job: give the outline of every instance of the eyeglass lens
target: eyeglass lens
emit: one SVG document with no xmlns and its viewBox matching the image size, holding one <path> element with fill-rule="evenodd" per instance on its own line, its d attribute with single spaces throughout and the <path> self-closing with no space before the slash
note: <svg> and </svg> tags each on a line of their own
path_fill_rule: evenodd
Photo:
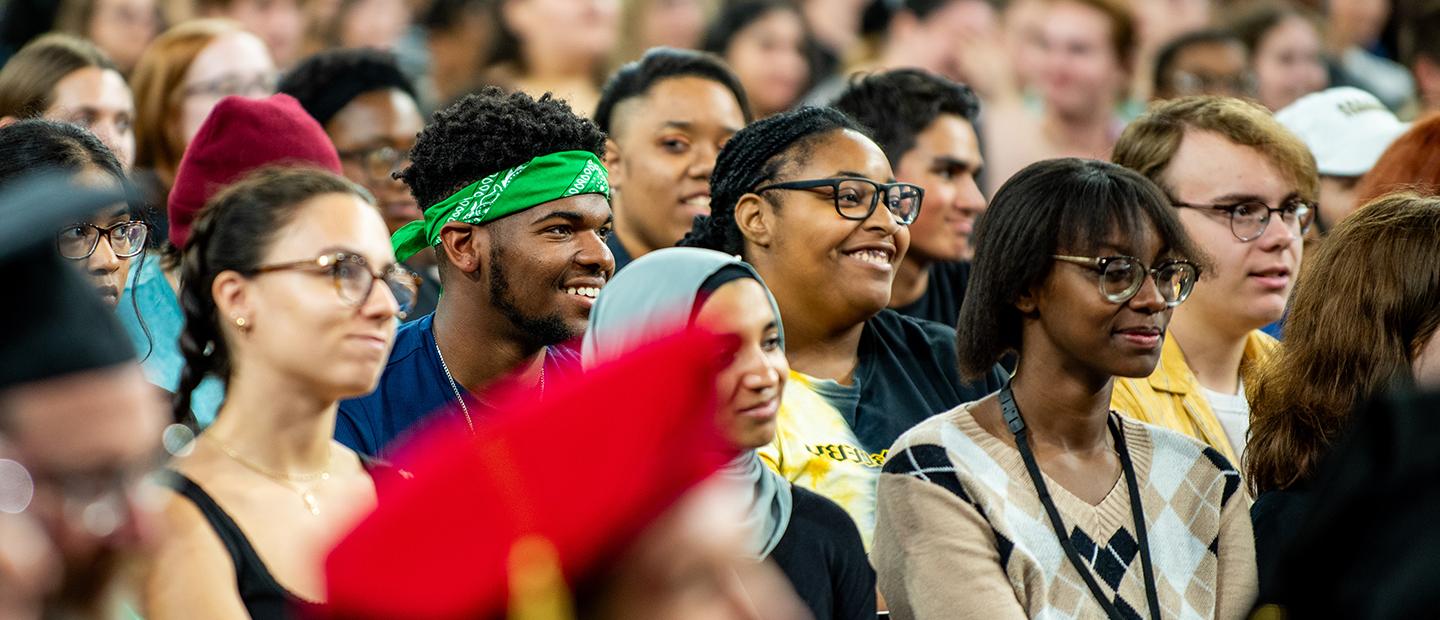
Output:
<svg viewBox="0 0 1440 620">
<path fill-rule="evenodd" d="M 1119 257 L 1106 262 L 1101 274 L 1101 283 L 1102 291 L 1109 300 L 1116 303 L 1122 303 L 1129 300 L 1142 288 L 1145 277 L 1150 274 L 1135 261 L 1124 257 Z M 1187 263 L 1165 263 L 1156 268 L 1154 275 L 1156 286 L 1163 300 L 1172 306 L 1181 302 L 1188 296 L 1196 278 L 1196 271 Z"/>
<path fill-rule="evenodd" d="M 77 224 L 61 230 L 57 237 L 59 251 L 63 257 L 71 259 L 83 259 L 89 257 L 98 246 L 100 233 L 105 232 L 113 252 L 120 258 L 128 258 L 136 255 L 143 251 L 148 234 L 148 229 L 142 222 L 123 222 L 106 230 L 89 224 Z"/>
<path fill-rule="evenodd" d="M 876 200 L 878 185 L 862 180 L 846 180 L 839 183 L 835 198 L 837 207 L 842 215 L 848 219 L 860 220 L 868 216 Z M 904 185 L 897 185 L 886 188 L 884 207 L 899 220 L 905 224 L 913 221 L 921 201 L 920 194 L 912 187 Z"/>
<path fill-rule="evenodd" d="M 1271 218 L 1272 212 L 1268 206 L 1260 202 L 1248 202 L 1237 205 L 1230 214 L 1232 231 L 1236 237 L 1244 241 L 1249 241 L 1260 237 L 1264 232 Z M 1294 232 L 1300 234 L 1307 232 L 1314 213 L 1308 206 L 1302 204 L 1298 206 L 1288 204 L 1280 211 L 1283 223 Z"/>
<path fill-rule="evenodd" d="M 371 292 L 376 278 L 369 270 L 367 265 L 357 257 L 348 257 L 333 266 L 333 270 L 343 301 L 358 306 L 363 304 Z M 407 312 L 413 308 L 417 294 L 416 288 L 411 275 L 398 268 L 391 268 L 382 277 L 395 299 L 402 313 Z"/>
</svg>

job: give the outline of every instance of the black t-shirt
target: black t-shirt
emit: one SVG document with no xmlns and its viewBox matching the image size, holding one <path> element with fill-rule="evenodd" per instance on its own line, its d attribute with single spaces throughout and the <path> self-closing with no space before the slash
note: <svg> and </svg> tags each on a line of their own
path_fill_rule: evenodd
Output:
<svg viewBox="0 0 1440 620">
<path fill-rule="evenodd" d="M 859 362 L 852 381 L 860 390 L 858 405 L 852 408 L 842 407 L 843 403 L 831 402 L 850 425 L 865 448 L 873 453 L 884 453 L 902 433 L 935 414 L 998 391 L 1003 386 L 1003 376 L 998 366 L 981 381 L 970 383 L 962 381 L 959 375 L 955 330 L 947 326 L 902 315 L 887 309 L 866 322 L 859 347 Z"/>
<path fill-rule="evenodd" d="M 846 512 L 831 500 L 800 487 L 792 486 L 793 508 L 788 527 L 770 556 L 786 575 L 796 592 L 817 620 L 839 619 L 872 620 L 876 617 L 876 576 L 866 556 L 858 529 Z"/>
<path fill-rule="evenodd" d="M 959 312 L 966 290 L 971 269 L 971 263 L 967 261 L 961 262 L 941 262 L 932 264 L 929 270 L 929 280 L 926 290 L 920 298 L 908 305 L 894 309 L 901 314 L 944 324 L 953 328 L 957 325 Z"/>
<path fill-rule="evenodd" d="M 1268 595 L 1284 548 L 1290 543 L 1299 527 L 1309 516 L 1313 503 L 1308 481 L 1301 481 L 1284 490 L 1274 490 L 1261 493 L 1255 500 L 1251 508 L 1251 514 L 1257 563 L 1257 573 L 1260 595 Z"/>
</svg>

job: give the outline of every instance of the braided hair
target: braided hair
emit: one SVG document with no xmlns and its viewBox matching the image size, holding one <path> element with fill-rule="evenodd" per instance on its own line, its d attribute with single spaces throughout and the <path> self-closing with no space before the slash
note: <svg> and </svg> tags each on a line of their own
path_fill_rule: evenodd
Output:
<svg viewBox="0 0 1440 620">
<path fill-rule="evenodd" d="M 228 382 L 232 368 L 229 348 L 223 334 L 212 290 L 215 277 L 226 270 L 250 275 L 259 267 L 277 235 L 298 215 L 300 206 L 315 197 L 326 194 L 352 194 L 373 205 L 375 201 L 366 190 L 343 178 L 326 171 L 305 167 L 272 167 L 258 169 L 215 195 L 200 212 L 182 254 L 179 299 L 184 318 L 184 329 L 180 338 L 180 349 L 185 361 L 174 403 L 175 422 L 196 426 L 190 407 L 193 392 L 207 375 L 215 375 Z"/>
<path fill-rule="evenodd" d="M 712 249 L 734 255 L 744 255 L 745 240 L 734 218 L 734 210 L 741 197 L 777 177 L 786 165 L 808 158 L 810 149 L 819 138 L 832 132 L 847 129 L 869 136 L 862 127 L 843 113 L 830 108 L 805 107 L 776 115 L 752 124 L 739 131 L 727 142 L 718 155 L 711 177 L 711 215 L 696 217 L 692 229 L 680 242 L 680 246 Z"/>
</svg>

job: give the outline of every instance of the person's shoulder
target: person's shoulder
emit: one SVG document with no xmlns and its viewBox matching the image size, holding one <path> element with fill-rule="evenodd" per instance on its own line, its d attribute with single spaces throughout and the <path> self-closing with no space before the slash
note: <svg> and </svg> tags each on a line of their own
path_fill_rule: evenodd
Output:
<svg viewBox="0 0 1440 620">
<path fill-rule="evenodd" d="M 964 429 L 965 421 L 974 422 L 969 409 L 975 403 L 965 403 L 950 410 L 932 415 L 901 434 L 889 449 L 883 471 L 887 473 L 905 473 L 916 468 L 925 468 L 940 461 L 921 455 L 943 455 L 948 453 L 948 447 L 958 438 L 967 436 Z M 948 463 L 949 457 L 945 456 L 944 460 Z"/>
<path fill-rule="evenodd" d="M 848 538 L 852 536 L 858 545 L 862 539 L 852 517 L 836 502 L 824 496 L 798 485 L 792 485 L 793 519 L 798 517 L 817 533 L 827 539 Z"/>
<path fill-rule="evenodd" d="M 1197 476 L 1226 479 L 1224 497 L 1227 501 L 1241 481 L 1240 472 L 1220 451 L 1192 437 L 1170 429 L 1138 420 L 1125 415 L 1118 416 L 1126 431 L 1126 436 L 1132 438 L 1139 437 L 1143 438 L 1142 450 L 1148 448 L 1151 476 L 1162 471 L 1168 476 Z"/>
<path fill-rule="evenodd" d="M 903 314 L 887 308 L 867 321 L 867 326 L 881 339 L 887 341 L 903 341 L 919 339 L 931 344 L 938 344 L 942 343 L 952 349 L 956 346 L 956 330 L 944 324 Z"/>
<path fill-rule="evenodd" d="M 949 282 L 958 282 L 963 285 L 968 279 L 972 266 L 969 261 L 944 261 L 931 264 L 931 278 L 943 280 Z"/>
</svg>

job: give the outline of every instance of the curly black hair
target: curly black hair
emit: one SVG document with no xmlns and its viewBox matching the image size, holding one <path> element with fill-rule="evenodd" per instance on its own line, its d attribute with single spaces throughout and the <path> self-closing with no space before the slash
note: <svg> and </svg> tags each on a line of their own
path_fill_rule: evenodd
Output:
<svg viewBox="0 0 1440 620">
<path fill-rule="evenodd" d="M 903 155 L 914 147 L 917 135 L 922 132 L 941 114 L 957 115 L 973 123 L 979 113 L 979 99 L 968 86 L 916 69 L 900 69 L 878 73 L 856 75 L 845 90 L 832 105 L 872 130 L 874 137 L 891 162 L 898 164 Z"/>
<path fill-rule="evenodd" d="M 603 87 L 594 118 L 601 130 L 607 133 L 613 132 L 615 108 L 623 101 L 646 94 L 653 85 L 668 78 L 677 77 L 698 77 L 718 83 L 728 89 L 735 97 L 739 103 L 746 124 L 753 120 L 753 113 L 744 90 L 738 78 L 718 56 L 710 53 L 664 47 L 649 49 L 639 60 L 623 65 L 609 79 Z"/>
<path fill-rule="evenodd" d="M 744 238 L 734 218 L 734 209 L 741 197 L 763 184 L 776 178 L 786 165 L 809 157 L 810 149 L 818 138 L 835 131 L 849 129 L 868 136 L 868 132 L 847 115 L 832 108 L 804 107 L 796 110 L 775 115 L 749 125 L 734 135 L 720 151 L 711 178 L 711 215 L 697 217 L 691 231 L 680 241 L 679 246 L 708 248 L 734 255 L 744 255 Z"/>
<path fill-rule="evenodd" d="M 412 164 L 395 176 L 406 183 L 422 208 L 435 204 L 480 178 L 520 164 L 542 155 L 571 150 L 588 151 L 603 159 L 605 136 L 593 122 L 576 115 L 565 101 L 553 98 L 549 93 L 535 99 L 521 92 L 509 93 L 491 85 L 477 93 L 466 96 L 448 108 L 434 115 L 432 121 L 419 135 L 410 153 Z"/>
<path fill-rule="evenodd" d="M 282 78 L 277 91 L 294 97 L 306 111 L 323 126 L 336 114 L 357 97 L 370 92 L 394 89 L 402 91 L 418 102 L 417 93 L 413 85 L 402 72 L 394 55 L 383 51 L 367 49 L 338 49 L 320 52 L 303 59 Z"/>
</svg>

